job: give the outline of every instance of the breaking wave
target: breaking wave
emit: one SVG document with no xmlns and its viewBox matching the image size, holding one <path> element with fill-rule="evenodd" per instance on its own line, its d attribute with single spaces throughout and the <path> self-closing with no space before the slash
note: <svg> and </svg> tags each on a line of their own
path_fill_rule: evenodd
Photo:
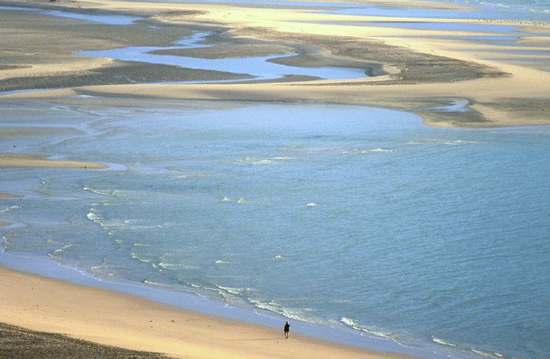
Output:
<svg viewBox="0 0 550 359">
<path fill-rule="evenodd" d="M 342 323 L 351 328 L 360 332 L 365 333 L 369 335 L 383 338 L 391 340 L 395 339 L 388 333 L 379 330 L 372 327 L 368 327 L 360 324 L 355 320 L 346 317 L 342 317 L 341 320 Z"/>
<path fill-rule="evenodd" d="M 468 352 L 474 353 L 483 357 L 493 359 L 505 358 L 506 357 L 502 354 L 494 352 L 492 353 L 479 350 L 479 349 L 461 346 L 436 337 L 432 337 L 432 341 L 437 344 L 453 349 Z"/>
</svg>

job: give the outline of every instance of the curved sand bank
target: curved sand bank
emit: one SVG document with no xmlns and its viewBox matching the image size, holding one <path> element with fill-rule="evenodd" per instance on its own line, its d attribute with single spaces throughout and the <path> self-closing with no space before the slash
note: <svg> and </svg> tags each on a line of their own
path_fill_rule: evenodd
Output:
<svg viewBox="0 0 550 359">
<path fill-rule="evenodd" d="M 132 96 L 159 98 L 272 101 L 317 101 L 342 104 L 357 104 L 404 109 L 421 115 L 430 125 L 484 127 L 550 124 L 550 73 L 544 70 L 544 58 L 518 53 L 510 57 L 504 55 L 508 49 L 527 51 L 536 43 L 538 51 L 547 51 L 550 46 L 550 38 L 539 35 L 549 31 L 550 25 L 539 23 L 450 19 L 422 19 L 337 15 L 310 8 L 273 6 L 266 10 L 263 6 L 243 5 L 118 2 L 96 0 L 81 2 L 56 2 L 51 4 L 29 1 L 18 4 L 65 9 L 81 13 L 118 12 L 142 15 L 147 19 L 125 27 L 90 24 L 83 25 L 78 20 L 50 17 L 43 21 L 21 24 L 20 17 L 39 16 L 27 13 L 9 16 L 10 21 L 0 21 L 1 43 L 9 62 L 0 72 L 0 90 L 39 88 L 77 88 L 78 93 L 105 97 Z M 246 74 L 232 74 L 216 71 L 195 70 L 159 65 L 119 62 L 108 59 L 77 56 L 73 52 L 83 49 L 104 49 L 134 45 L 170 44 L 193 30 L 210 31 L 218 35 L 210 37 L 210 44 L 221 47 L 190 51 L 186 56 L 205 57 L 239 57 L 249 49 L 251 54 L 296 52 L 300 55 L 279 60 L 289 64 L 305 66 L 347 66 L 363 68 L 371 77 L 357 80 L 309 81 L 297 78 L 265 83 L 252 82 L 227 84 L 157 84 L 164 81 L 226 80 L 246 78 Z M 508 40 L 510 30 L 493 33 L 466 30 L 466 25 L 514 25 L 517 41 Z M 424 28 L 407 28 L 406 23 L 461 23 L 465 30 L 447 30 Z M 10 98 L 62 97 L 75 95 L 74 91 L 50 91 L 39 93 L 9 94 L 2 96 Z M 459 101 L 469 105 L 457 111 L 433 110 Z M 501 36 L 505 41 L 471 41 L 466 38 L 474 36 Z M 24 56 L 13 48 L 13 38 L 19 38 L 19 46 L 27 50 Z M 390 22 L 401 24 L 397 27 L 376 25 Z M 415 1 L 414 7 L 421 8 L 428 5 Z"/>
</svg>

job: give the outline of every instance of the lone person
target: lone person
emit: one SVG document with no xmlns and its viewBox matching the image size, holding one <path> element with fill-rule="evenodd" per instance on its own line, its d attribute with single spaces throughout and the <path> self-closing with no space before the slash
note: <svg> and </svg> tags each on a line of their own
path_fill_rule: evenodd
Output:
<svg viewBox="0 0 550 359">
<path fill-rule="evenodd" d="M 290 325 L 288 321 L 286 321 L 284 328 L 284 334 L 286 339 L 288 339 L 289 335 L 290 327 Z"/>
</svg>

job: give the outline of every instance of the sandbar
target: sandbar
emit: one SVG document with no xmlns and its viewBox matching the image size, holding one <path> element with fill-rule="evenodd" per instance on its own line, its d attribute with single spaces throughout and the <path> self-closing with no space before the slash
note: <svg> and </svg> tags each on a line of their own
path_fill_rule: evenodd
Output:
<svg viewBox="0 0 550 359">
<path fill-rule="evenodd" d="M 0 153 L 0 168 L 5 167 L 43 167 L 58 168 L 103 169 L 108 167 L 106 164 L 82 161 L 58 160 L 50 160 L 41 155 L 23 154 L 12 154 Z"/>
<path fill-rule="evenodd" d="M 550 125 L 550 74 L 545 53 L 550 47 L 550 38 L 542 35 L 550 30 L 549 23 L 520 21 L 465 19 L 433 19 L 343 15 L 302 4 L 293 8 L 280 5 L 159 3 L 94 0 L 74 2 L 62 1 L 47 4 L 31 0 L 11 4 L 92 14 L 103 13 L 130 14 L 144 17 L 141 21 L 125 27 L 89 23 L 83 26 L 77 19 L 48 17 L 39 21 L 24 21 L 40 15 L 12 12 L 8 16 L 4 14 L 0 23 L 0 43 L 5 64 L 0 71 L 0 91 L 8 92 L 0 98 L 65 98 L 76 93 L 107 97 L 167 98 L 185 100 L 305 101 L 365 105 L 401 109 L 419 114 L 427 124 L 437 126 L 477 127 Z M 368 77 L 352 80 L 324 80 L 296 77 L 278 81 L 258 82 L 206 83 L 199 81 L 246 80 L 247 75 L 121 61 L 105 58 L 78 56 L 74 52 L 84 49 L 96 50 L 148 44 L 167 45 L 195 31 L 207 31 L 213 34 L 209 41 L 213 48 L 189 50 L 184 55 L 207 58 L 244 56 L 248 51 L 250 55 L 295 52 L 296 56 L 283 58 L 280 62 L 296 66 L 335 66 L 363 68 Z M 451 30 L 405 26 L 409 23 L 438 23 L 472 25 L 500 25 L 516 29 L 492 32 L 456 27 Z M 462 10 L 453 5 L 395 1 L 384 6 Z M 468 104 L 460 111 L 443 111 L 439 110 L 458 101 Z M 521 51 L 513 56 L 491 55 L 496 50 L 505 52 L 513 48 Z M 537 57 L 523 53 L 535 44 L 542 55 Z M 43 92 L 8 93 L 15 89 L 51 89 Z M 502 41 L 470 40 L 476 37 L 502 38 Z M 400 26 L 376 26 L 398 22 Z"/>
</svg>

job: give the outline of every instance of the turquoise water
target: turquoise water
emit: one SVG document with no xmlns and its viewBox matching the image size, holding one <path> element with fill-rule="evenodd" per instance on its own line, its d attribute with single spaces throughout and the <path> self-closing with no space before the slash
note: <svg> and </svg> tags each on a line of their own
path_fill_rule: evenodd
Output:
<svg viewBox="0 0 550 359">
<path fill-rule="evenodd" d="M 205 101 L 186 108 L 98 107 L 92 98 L 81 97 L 82 106 L 59 106 L 43 102 L 2 102 L 2 126 L 77 128 L 79 134 L 4 139 L 0 151 L 43 153 L 51 157 L 98 161 L 114 164 L 110 170 L 40 169 L 3 169 L 0 174 L 1 191 L 26 195 L 21 199 L 0 199 L 0 219 L 15 223 L 2 231 L 6 254 L 36 258 L 47 258 L 110 283 L 145 283 L 145 289 L 169 288 L 157 297 L 189 292 L 267 318 L 290 318 L 295 329 L 311 333 L 301 322 L 349 334 L 352 344 L 368 346 L 381 340 L 383 348 L 432 357 L 474 358 L 481 354 L 486 357 L 548 358 L 550 325 L 550 186 L 550 129 L 546 127 L 491 130 L 447 130 L 424 127 L 417 116 L 389 110 L 312 104 L 232 104 L 230 109 Z"/>
</svg>

